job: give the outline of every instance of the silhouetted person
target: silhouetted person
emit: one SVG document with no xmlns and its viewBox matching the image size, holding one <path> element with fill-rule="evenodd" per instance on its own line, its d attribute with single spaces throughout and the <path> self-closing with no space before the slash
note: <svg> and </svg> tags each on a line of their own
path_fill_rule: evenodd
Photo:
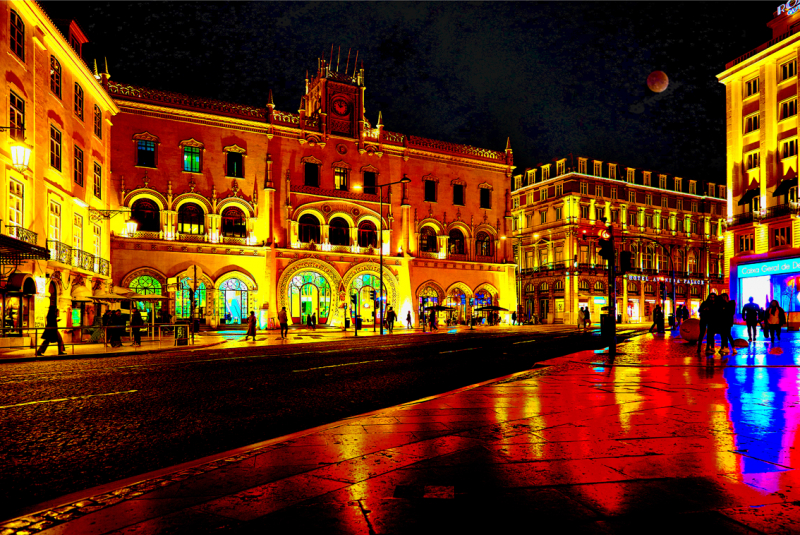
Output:
<svg viewBox="0 0 800 535">
<path fill-rule="evenodd" d="M 761 311 L 759 306 L 754 302 L 754 298 L 750 297 L 748 303 L 743 306 L 742 315 L 747 327 L 748 340 L 752 342 L 756 339 L 757 331 L 757 327 L 760 320 Z"/>
<path fill-rule="evenodd" d="M 701 352 L 702 342 L 705 334 L 707 338 L 706 352 L 714 353 L 714 334 L 711 319 L 714 315 L 714 311 L 716 294 L 711 293 L 706 300 L 702 302 L 698 310 L 700 319 L 700 331 L 697 344 L 697 352 Z"/>
<path fill-rule="evenodd" d="M 765 335 L 769 336 L 772 344 L 775 344 L 775 337 L 777 336 L 778 343 L 780 341 L 780 333 L 782 325 L 786 324 L 786 317 L 785 312 L 779 305 L 777 300 L 772 300 L 769 307 L 765 312 L 764 326 L 765 328 Z"/>
<path fill-rule="evenodd" d="M 141 346 L 141 338 L 140 327 L 144 324 L 143 319 L 141 313 L 138 309 L 134 309 L 131 319 L 131 324 L 132 332 L 134 340 L 132 346 Z"/>
<path fill-rule="evenodd" d="M 247 341 L 248 337 L 252 337 L 253 341 L 255 341 L 256 335 L 256 318 L 254 312 L 255 311 L 251 311 L 247 319 L 247 323 L 248 327 L 245 338 L 245 341 Z"/>
<path fill-rule="evenodd" d="M 42 356 L 50 343 L 58 343 L 59 356 L 66 354 L 62 338 L 58 330 L 58 321 L 59 313 L 57 307 L 53 306 L 50 306 L 46 318 L 46 323 L 45 330 L 42 336 L 43 341 L 36 353 L 37 356 Z"/>
</svg>

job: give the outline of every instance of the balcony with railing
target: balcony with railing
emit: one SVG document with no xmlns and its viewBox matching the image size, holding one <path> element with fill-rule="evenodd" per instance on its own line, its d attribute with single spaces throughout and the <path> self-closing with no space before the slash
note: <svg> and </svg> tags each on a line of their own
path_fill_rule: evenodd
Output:
<svg viewBox="0 0 800 535">
<path fill-rule="evenodd" d="M 15 238 L 19 240 L 33 245 L 37 245 L 38 235 L 37 233 L 23 227 L 17 225 L 11 224 L 6 224 L 7 231 L 7 235 Z"/>
<path fill-rule="evenodd" d="M 774 206 L 767 208 L 764 219 L 770 219 L 779 217 L 787 215 L 800 215 L 800 204 L 796 203 L 785 203 Z"/>
<path fill-rule="evenodd" d="M 105 276 L 110 276 L 110 265 L 109 261 L 82 250 L 68 246 L 68 245 L 56 240 L 47 240 L 47 248 L 50 250 L 51 260 Z"/>
<path fill-rule="evenodd" d="M 728 227 L 730 227 L 752 223 L 752 222 L 761 220 L 762 216 L 760 212 L 747 212 L 740 214 L 736 214 L 732 216 L 727 219 L 727 223 Z"/>
</svg>

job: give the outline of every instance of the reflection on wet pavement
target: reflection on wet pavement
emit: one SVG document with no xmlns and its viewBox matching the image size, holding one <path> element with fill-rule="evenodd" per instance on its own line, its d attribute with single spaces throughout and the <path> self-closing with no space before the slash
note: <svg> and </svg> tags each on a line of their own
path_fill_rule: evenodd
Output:
<svg viewBox="0 0 800 535">
<path fill-rule="evenodd" d="M 610 360 L 601 353 L 590 351 L 550 360 L 545 367 L 442 396 L 390 408 L 277 441 L 217 461 L 209 470 L 200 465 L 195 475 L 158 485 L 141 495 L 82 514 L 80 506 L 63 528 L 76 533 L 108 533 L 205 532 L 209 530 L 340 533 L 424 533 L 440 531 L 497 529 L 519 523 L 521 511 L 533 527 L 562 522 L 571 530 L 608 533 L 627 532 L 639 528 L 737 533 L 768 532 L 800 532 L 797 437 L 800 336 L 784 333 L 781 355 L 769 354 L 770 345 L 760 341 L 728 357 L 697 355 L 694 346 L 668 334 L 657 338 L 647 334 L 619 347 L 623 353 Z M 35 521 L 56 520 L 48 511 L 29 517 L 28 531 Z"/>
</svg>

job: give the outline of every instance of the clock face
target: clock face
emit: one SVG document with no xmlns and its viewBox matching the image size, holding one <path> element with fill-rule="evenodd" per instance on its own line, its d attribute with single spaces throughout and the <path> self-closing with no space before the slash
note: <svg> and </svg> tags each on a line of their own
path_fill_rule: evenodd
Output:
<svg viewBox="0 0 800 535">
<path fill-rule="evenodd" d="M 345 116 L 349 114 L 350 107 L 348 102 L 342 99 L 337 99 L 332 102 L 333 112 L 338 115 Z"/>
</svg>

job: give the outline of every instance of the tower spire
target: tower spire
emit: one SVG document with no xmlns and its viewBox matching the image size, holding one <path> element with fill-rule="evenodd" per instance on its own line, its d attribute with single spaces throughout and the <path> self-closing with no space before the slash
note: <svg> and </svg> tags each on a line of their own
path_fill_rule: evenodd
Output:
<svg viewBox="0 0 800 535">
<path fill-rule="evenodd" d="M 376 126 L 379 127 L 383 126 L 382 121 L 382 113 L 380 110 L 379 113 L 378 118 Z"/>
<path fill-rule="evenodd" d="M 268 101 L 267 105 L 270 109 L 270 110 L 274 109 L 275 105 L 274 104 L 272 91 L 273 90 L 269 89 L 268 96 Z"/>
</svg>

